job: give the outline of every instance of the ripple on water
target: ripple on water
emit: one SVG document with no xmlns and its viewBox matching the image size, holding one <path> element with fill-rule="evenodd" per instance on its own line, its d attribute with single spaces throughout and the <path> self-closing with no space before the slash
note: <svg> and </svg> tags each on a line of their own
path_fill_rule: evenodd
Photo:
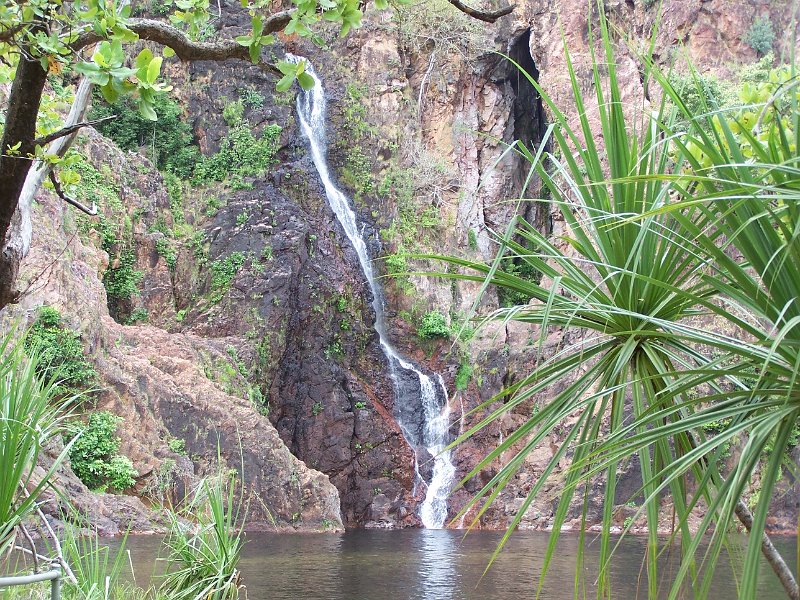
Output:
<svg viewBox="0 0 800 600">
<path fill-rule="evenodd" d="M 283 535 L 256 533 L 249 534 L 240 565 L 250 600 L 473 600 L 519 600 L 534 597 L 537 578 L 546 550 L 548 534 L 539 532 L 519 532 L 514 534 L 488 573 L 481 576 L 502 532 L 475 531 L 463 538 L 463 531 L 411 529 L 401 531 L 355 530 L 340 534 L 313 534 Z M 645 540 L 631 537 L 619 546 L 612 565 L 612 582 L 615 598 L 627 600 L 647 598 L 646 588 L 639 589 Z M 572 600 L 579 536 L 563 533 L 541 597 L 546 600 Z M 140 582 L 149 578 L 160 541 L 153 537 L 130 537 L 128 543 Z M 721 559 L 710 600 L 728 600 L 737 596 L 729 561 Z M 758 600 L 777 600 L 784 597 L 779 584 L 767 565 L 762 564 Z M 595 539 L 589 541 L 583 575 L 588 597 L 594 597 L 593 583 L 597 575 L 595 564 L 599 545 Z M 791 563 L 796 560 L 795 538 L 779 538 L 775 541 Z M 671 567 L 665 562 L 665 572 Z"/>
</svg>

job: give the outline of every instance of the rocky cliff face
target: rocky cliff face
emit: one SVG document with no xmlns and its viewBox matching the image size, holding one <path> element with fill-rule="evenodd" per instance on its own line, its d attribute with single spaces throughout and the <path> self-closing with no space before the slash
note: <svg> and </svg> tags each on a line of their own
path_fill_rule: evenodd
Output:
<svg viewBox="0 0 800 600">
<path fill-rule="evenodd" d="M 170 75 L 203 153 L 214 154 L 235 128 L 224 109 L 249 94 L 240 122 L 258 135 L 271 125 L 281 126 L 275 162 L 262 177 L 248 175 L 198 187 L 186 186 L 171 199 L 154 167 L 140 156 L 124 155 L 95 133 L 88 136 L 81 148 L 124 201 L 122 206 L 104 206 L 108 219 L 128 221 L 136 268 L 143 273 L 139 294 L 121 303 L 112 299 L 112 320 L 101 280 L 109 261 L 98 240 L 76 229 L 75 217 L 44 192 L 37 209 L 34 249 L 24 268 L 34 284 L 13 314 L 29 317 L 38 304 L 55 304 L 81 332 L 105 384 L 97 405 L 125 416 L 125 450 L 143 475 L 136 490 L 141 496 L 158 485 L 167 464 L 176 496 L 213 462 L 218 443 L 228 465 L 241 470 L 247 491 L 260 500 L 250 508 L 253 521 L 280 527 L 415 526 L 422 491 L 414 488 L 413 454 L 397 426 L 392 388 L 372 325 L 371 299 L 353 252 L 327 204 L 293 117 L 294 94 L 275 94 L 271 78 L 247 64 L 171 64 Z M 285 49 L 309 57 L 322 75 L 329 97 L 329 155 L 338 180 L 351 194 L 381 268 L 391 275 L 398 265 L 426 271 L 431 265 L 413 260 L 412 253 L 432 251 L 489 259 L 495 255 L 491 232 L 502 232 L 517 211 L 542 230 L 557 234 L 565 228 L 544 203 L 508 201 L 534 196 L 539 187 L 522 160 L 504 150 L 515 139 L 536 147 L 545 131 L 548 117 L 533 87 L 493 50 L 506 53 L 536 78 L 560 105 L 568 107 L 570 95 L 562 48 L 562 28 L 584 86 L 589 89 L 587 14 L 584 3 L 528 0 L 495 26 L 483 26 L 434 3 L 424 10 L 401 9 L 395 17 L 368 10 L 365 27 L 341 42 L 328 35 L 331 48 L 324 52 L 294 39 L 284 40 Z M 536 357 L 529 349 L 539 332 L 511 326 L 486 329 L 458 350 L 445 341 L 420 341 L 414 333 L 419 318 L 432 308 L 440 311 L 456 326 L 474 303 L 478 285 L 414 276 L 385 280 L 394 341 L 408 356 L 443 375 L 450 394 L 454 436 L 481 416 L 467 413 L 527 371 Z M 699 68 L 724 74 L 756 56 L 741 40 L 755 14 L 770 13 L 776 25 L 785 21 L 789 3 L 665 1 L 657 48 L 664 63 L 683 46 Z M 504 527 L 561 441 L 557 436 L 530 455 L 525 469 L 480 521 L 484 527 Z M 454 461 L 461 476 L 534 408 L 526 406 L 455 450 Z M 606 5 L 613 21 L 628 24 L 635 43 L 645 40 L 659 7 L 621 1 Z M 620 73 L 632 106 L 646 95 L 632 47 L 620 46 Z M 546 529 L 555 503 L 556 486 L 536 500 L 522 524 Z M 451 497 L 451 516 L 494 474 L 490 468 Z M 638 466 L 630 463 L 618 492 L 620 506 L 636 494 Z M 546 357 L 570 341 L 568 332 L 552 332 L 543 345 Z M 188 457 L 171 454 L 166 442 L 173 437 L 185 440 Z M 147 311 L 149 324 L 121 325 L 138 309 Z M 470 364 L 472 378 L 456 387 L 458 365 Z M 500 301 L 492 291 L 482 299 L 479 310 L 489 310 Z M 235 24 L 242 19 L 233 5 L 225 4 L 224 18 Z M 594 490 L 599 510 L 603 490 Z M 164 245 L 176 249 L 171 262 Z"/>
<path fill-rule="evenodd" d="M 341 528 L 339 494 L 326 475 L 310 468 L 292 454 L 269 421 L 242 391 L 248 389 L 242 374 L 232 366 L 231 337 L 209 338 L 147 325 L 124 326 L 109 316 L 106 291 L 100 278 L 110 267 L 107 254 L 98 249 L 98 237 L 85 227 L 87 220 L 77 216 L 46 191 L 38 197 L 34 235 L 36 242 L 23 270 L 30 286 L 21 303 L 6 315 L 6 324 L 34 319 L 36 309 L 43 304 L 60 309 L 70 327 L 80 331 L 87 353 L 100 374 L 100 389 L 83 407 L 110 410 L 123 417 L 121 452 L 132 459 L 140 477 L 134 491 L 148 504 L 153 501 L 177 502 L 190 491 L 202 475 L 213 474 L 219 467 L 236 469 L 240 474 L 249 508 L 250 525 L 274 530 L 297 529 L 324 530 Z M 171 276 L 155 247 L 164 234 L 151 228 L 158 218 L 169 213 L 167 196 L 160 178 L 145 159 L 125 153 L 93 131 L 80 144 L 80 149 L 105 177 L 103 185 L 125 199 L 125 204 L 107 207 L 108 214 L 123 221 L 136 248 L 137 264 L 143 271 L 141 301 L 153 311 L 154 319 L 164 323 L 167 314 L 175 315 Z M 160 518 L 137 499 L 89 492 L 67 469 L 61 476 L 76 506 L 88 513 L 102 533 L 118 533 L 132 520 L 134 531 L 159 530 Z M 182 439 L 185 452 L 172 451 L 169 441 Z M 49 505 L 53 514 L 58 514 L 56 504 Z"/>
</svg>

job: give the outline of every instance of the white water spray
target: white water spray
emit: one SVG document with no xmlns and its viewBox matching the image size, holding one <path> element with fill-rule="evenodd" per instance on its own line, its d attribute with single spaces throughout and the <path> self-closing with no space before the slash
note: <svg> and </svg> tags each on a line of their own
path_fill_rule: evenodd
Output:
<svg viewBox="0 0 800 600">
<path fill-rule="evenodd" d="M 308 140 L 312 159 L 325 189 L 329 204 L 357 253 L 360 265 L 373 296 L 372 306 L 375 312 L 375 329 L 378 334 L 381 348 L 388 361 L 397 403 L 401 404 L 410 402 L 408 386 L 402 384 L 402 374 L 412 373 L 418 381 L 418 401 L 423 413 L 421 431 L 412 431 L 413 425 L 397 417 L 405 438 L 415 451 L 415 471 L 420 482 L 428 487 L 420 511 L 420 517 L 425 528 L 441 528 L 447 516 L 447 498 L 453 482 L 455 469 L 450 459 L 450 452 L 445 450 L 448 443 L 449 416 L 450 412 L 446 389 L 440 376 L 436 374 L 436 380 L 424 373 L 395 350 L 388 339 L 383 294 L 375 279 L 373 267 L 363 235 L 363 228 L 359 228 L 356 216 L 347 197 L 334 184 L 327 166 L 325 136 L 326 127 L 325 118 L 326 101 L 322 83 L 310 64 L 306 60 L 306 71 L 313 79 L 316 86 L 298 96 L 297 109 L 302 132 Z M 435 459 L 430 480 L 426 481 L 419 472 L 418 456 L 422 447 Z M 287 54 L 287 59 L 296 62 L 303 59 Z"/>
</svg>

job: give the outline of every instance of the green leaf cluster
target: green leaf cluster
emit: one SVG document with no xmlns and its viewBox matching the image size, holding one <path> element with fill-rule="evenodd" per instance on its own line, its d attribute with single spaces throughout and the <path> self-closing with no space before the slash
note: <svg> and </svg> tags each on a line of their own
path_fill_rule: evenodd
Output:
<svg viewBox="0 0 800 600">
<path fill-rule="evenodd" d="M 58 310 L 49 306 L 42 306 L 39 310 L 36 319 L 26 333 L 24 340 L 25 349 L 30 352 L 35 352 L 37 356 L 37 376 L 44 381 L 54 380 L 58 382 L 55 387 L 56 392 L 62 395 L 74 394 L 90 387 L 97 383 L 97 373 L 93 366 L 86 358 L 80 334 L 67 326 Z"/>
<path fill-rule="evenodd" d="M 91 62 L 81 62 L 74 66 L 75 71 L 85 76 L 98 87 L 107 102 L 114 103 L 121 97 L 137 92 L 135 96 L 140 113 L 147 120 L 156 121 L 157 117 L 154 106 L 158 93 L 167 91 L 172 88 L 159 82 L 163 58 L 155 55 L 147 48 L 142 49 L 135 59 L 135 68 L 126 67 L 127 56 L 123 46 L 123 39 L 118 38 L 111 41 L 106 40 L 101 42 L 91 58 Z M 124 41 L 134 41 L 136 36 Z"/>
<path fill-rule="evenodd" d="M 209 298 L 213 304 L 220 301 L 227 291 L 234 278 L 246 261 L 246 255 L 242 252 L 237 251 L 232 253 L 223 259 L 217 260 L 211 263 L 211 292 Z"/>
<path fill-rule="evenodd" d="M 133 486 L 138 473 L 129 458 L 118 454 L 121 440 L 117 435 L 117 428 L 123 419 L 106 411 L 90 413 L 86 423 L 72 423 L 77 437 L 69 452 L 72 469 L 85 485 L 93 490 L 109 488 L 121 491 Z"/>
<path fill-rule="evenodd" d="M 449 338 L 451 334 L 450 328 L 448 327 L 446 317 L 441 313 L 437 311 L 430 311 L 423 316 L 417 329 L 417 335 L 420 339 Z"/>
<path fill-rule="evenodd" d="M 210 18 L 209 11 L 209 0 L 174 0 L 176 10 L 168 17 L 173 24 L 184 28 L 191 39 L 197 40 L 206 30 Z"/>
<path fill-rule="evenodd" d="M 202 159 L 199 148 L 195 143 L 191 126 L 184 116 L 181 106 L 167 95 L 158 95 L 154 101 L 153 108 L 159 120 L 155 123 L 143 117 L 130 98 L 125 98 L 111 106 L 101 100 L 95 101 L 89 116 L 90 120 L 115 115 L 115 119 L 101 123 L 96 127 L 102 134 L 110 138 L 124 150 L 136 151 L 143 149 L 146 154 L 160 170 L 172 173 L 183 179 L 190 179 L 196 166 Z"/>
<path fill-rule="evenodd" d="M 274 35 L 270 34 L 264 34 L 264 20 L 262 16 L 258 14 L 252 15 L 251 23 L 252 31 L 247 35 L 235 37 L 237 43 L 248 48 L 249 54 L 251 59 L 254 64 L 259 62 L 262 48 L 263 47 L 274 43 L 275 39 Z"/>
<path fill-rule="evenodd" d="M 281 61 L 276 65 L 284 76 L 277 82 L 276 89 L 280 92 L 285 92 L 289 90 L 296 79 L 302 88 L 307 91 L 314 87 L 314 80 L 309 74 L 305 72 L 307 65 L 307 60 L 301 60 L 297 62 Z"/>
<path fill-rule="evenodd" d="M 233 175 L 241 177 L 262 175 L 275 162 L 280 143 L 281 127 L 276 124 L 265 126 L 259 139 L 255 137 L 249 125 L 243 123 L 231 129 L 228 135 L 221 141 L 219 151 L 213 155 L 205 158 L 196 167 L 193 179 L 194 184 L 200 184 L 212 181 L 224 181 Z"/>
</svg>

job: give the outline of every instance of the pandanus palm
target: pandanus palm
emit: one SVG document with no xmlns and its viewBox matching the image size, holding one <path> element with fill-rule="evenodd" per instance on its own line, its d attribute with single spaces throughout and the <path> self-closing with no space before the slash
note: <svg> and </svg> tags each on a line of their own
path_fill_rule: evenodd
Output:
<svg viewBox="0 0 800 600">
<path fill-rule="evenodd" d="M 28 515 L 35 510 L 40 495 L 47 487 L 53 474 L 68 453 L 69 445 L 60 453 L 45 473 L 37 472 L 38 462 L 47 447 L 61 435 L 63 422 L 76 398 L 59 396 L 57 379 L 42 382 L 37 374 L 38 357 L 35 350 L 26 355 L 22 342 L 14 340 L 14 331 L 0 338 L 0 557 L 13 545 L 19 528 Z"/>
<path fill-rule="evenodd" d="M 666 77 L 648 70 L 666 90 L 657 109 L 626 115 L 606 21 L 600 18 L 604 64 L 593 54 L 593 82 L 599 114 L 599 128 L 592 123 L 568 51 L 567 62 L 579 125 L 575 127 L 530 76 L 552 114 L 552 153 L 515 148 L 530 159 L 568 229 L 554 242 L 520 218 L 499 239 L 500 249 L 492 265 L 450 257 L 435 257 L 461 268 L 461 274 L 443 274 L 505 288 L 533 298 L 530 304 L 496 310 L 486 320 L 512 320 L 540 326 L 541 341 L 554 328 L 578 328 L 584 333 L 581 339 L 540 362 L 529 375 L 502 393 L 507 401 L 499 406 L 493 399 L 475 410 L 486 414 L 454 443 L 459 443 L 559 382 L 569 382 L 466 475 L 465 482 L 502 456 L 504 463 L 464 510 L 475 508 L 476 521 L 524 464 L 527 455 L 561 425 L 569 423 L 562 444 L 527 495 L 503 540 L 511 533 L 559 463 L 570 456 L 543 571 L 547 570 L 560 530 L 577 493 L 598 479 L 605 485 L 598 595 L 608 594 L 608 567 L 612 549 L 611 530 L 620 462 L 638 454 L 648 529 L 647 564 L 649 598 L 658 596 L 658 523 L 662 492 L 670 492 L 683 560 L 669 597 L 688 590 L 705 597 L 734 514 L 750 514 L 740 499 L 769 440 L 782 449 L 797 418 L 798 326 L 797 222 L 796 207 L 775 198 L 779 180 L 791 179 L 798 164 L 782 164 L 769 185 L 737 151 L 725 132 L 707 134 L 698 127 L 688 133 L 709 157 L 715 148 L 731 148 L 730 153 L 715 152 L 715 170 L 699 164 L 686 136 L 672 131 L 674 105 L 686 109 Z M 752 522 L 743 580 L 744 597 L 754 597 L 759 553 L 771 486 L 766 486 Z M 748 436 L 738 468 L 731 474 L 720 473 L 716 463 L 726 444 L 742 433 Z M 542 283 L 535 283 L 501 269 L 509 257 L 541 272 Z M 735 325 L 742 334 L 725 336 L 701 325 L 716 318 Z M 689 530 L 688 517 L 700 504 L 708 507 L 698 533 Z M 718 420 L 731 423 L 716 437 L 703 436 L 702 425 Z M 774 482 L 780 464 L 780 450 L 769 461 L 762 479 Z M 742 250 L 745 260 L 737 260 L 720 238 Z M 745 383 L 755 370 L 761 374 L 755 389 Z M 702 532 L 714 532 L 701 556 Z M 672 175 L 674 168 L 688 163 L 689 168 Z"/>
</svg>

